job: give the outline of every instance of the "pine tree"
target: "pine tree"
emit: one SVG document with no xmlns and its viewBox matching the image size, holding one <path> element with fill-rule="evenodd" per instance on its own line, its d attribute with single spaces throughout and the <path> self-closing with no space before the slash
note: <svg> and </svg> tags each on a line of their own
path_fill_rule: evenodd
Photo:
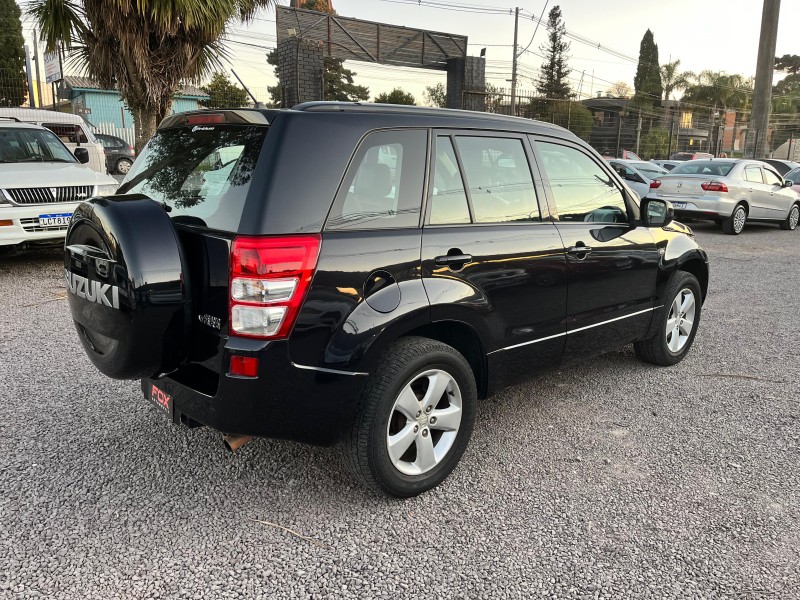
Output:
<svg viewBox="0 0 800 600">
<path fill-rule="evenodd" d="M 25 68 L 24 38 L 22 33 L 21 12 L 15 0 L 0 0 L 0 24 L 3 24 L 0 28 L 0 106 L 7 107 L 19 107 L 26 101 L 28 83 Z"/>
<path fill-rule="evenodd" d="M 636 75 L 634 79 L 634 85 L 635 93 L 633 101 L 640 106 L 653 106 L 659 104 L 660 100 L 663 95 L 660 66 L 658 52 L 658 47 L 654 40 L 652 32 L 648 29 L 642 38 Z"/>
<path fill-rule="evenodd" d="M 561 8 L 556 4 L 548 14 L 547 28 L 548 32 L 548 41 L 539 48 L 545 56 L 545 61 L 541 66 L 539 78 L 536 83 L 537 89 L 545 98 L 566 99 L 573 95 L 568 81 L 568 77 L 571 71 L 567 64 L 569 57 L 566 53 L 570 50 L 570 43 L 565 40 L 566 29 L 562 19 Z"/>
</svg>

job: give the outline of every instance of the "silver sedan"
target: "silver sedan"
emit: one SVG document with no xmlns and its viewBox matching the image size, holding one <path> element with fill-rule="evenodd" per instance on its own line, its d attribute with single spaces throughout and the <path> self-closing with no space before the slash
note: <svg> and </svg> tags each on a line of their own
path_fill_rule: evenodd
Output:
<svg viewBox="0 0 800 600">
<path fill-rule="evenodd" d="M 677 217 L 714 220 L 721 225 L 726 234 L 737 235 L 743 230 L 746 221 L 758 221 L 779 223 L 781 229 L 794 230 L 800 219 L 800 196 L 791 189 L 793 182 L 782 178 L 772 167 L 759 161 L 727 159 L 690 160 L 676 167 L 667 175 L 662 175 L 651 184 L 648 196 L 671 201 Z"/>
</svg>

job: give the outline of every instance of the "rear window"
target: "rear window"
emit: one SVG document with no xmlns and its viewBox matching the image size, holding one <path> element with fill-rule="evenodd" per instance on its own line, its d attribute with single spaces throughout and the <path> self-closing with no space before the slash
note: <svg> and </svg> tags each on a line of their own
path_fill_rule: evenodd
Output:
<svg viewBox="0 0 800 600">
<path fill-rule="evenodd" d="M 785 179 L 791 180 L 796 184 L 800 183 L 800 168 L 796 168 L 789 172 L 785 175 Z"/>
<path fill-rule="evenodd" d="M 690 174 L 720 176 L 727 176 L 734 166 L 734 162 L 725 162 L 705 160 L 692 160 L 676 166 L 669 174 Z"/>
<path fill-rule="evenodd" d="M 199 127 L 186 127 L 159 130 L 146 146 L 121 186 L 118 194 L 141 193 L 171 208 L 170 217 L 188 224 L 226 231 L 237 231 L 256 162 L 267 132 L 267 126 L 216 125 Z"/>
</svg>

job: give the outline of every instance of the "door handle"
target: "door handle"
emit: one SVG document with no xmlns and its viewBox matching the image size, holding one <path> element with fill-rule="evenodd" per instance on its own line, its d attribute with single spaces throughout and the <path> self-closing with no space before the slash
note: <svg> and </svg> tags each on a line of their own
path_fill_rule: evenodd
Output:
<svg viewBox="0 0 800 600">
<path fill-rule="evenodd" d="M 572 254 L 587 254 L 591 252 L 593 248 L 583 245 L 578 245 L 567 248 L 567 253 Z"/>
<path fill-rule="evenodd" d="M 464 265 L 472 261 L 472 255 L 459 253 L 460 254 L 451 254 L 434 257 L 434 263 L 439 266 L 449 265 L 450 266 Z"/>
</svg>

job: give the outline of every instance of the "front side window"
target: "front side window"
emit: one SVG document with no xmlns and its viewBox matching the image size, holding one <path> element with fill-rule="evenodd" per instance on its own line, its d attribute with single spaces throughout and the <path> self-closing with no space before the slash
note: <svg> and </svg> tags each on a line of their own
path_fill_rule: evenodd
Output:
<svg viewBox="0 0 800 600">
<path fill-rule="evenodd" d="M 612 179 L 596 162 L 583 152 L 572 147 L 546 142 L 537 141 L 536 145 L 542 162 L 541 166 L 548 179 L 560 222 L 585 222 L 628 223 L 627 210 L 622 192 L 617 188 Z"/>
<path fill-rule="evenodd" d="M 326 229 L 376 229 L 418 227 L 425 173 L 427 132 L 423 130 L 379 131 L 369 135 L 360 146 L 344 180 L 327 222 Z"/>
<path fill-rule="evenodd" d="M 775 173 L 768 169 L 763 169 L 763 173 L 767 184 L 773 186 L 782 186 L 782 182 L 780 178 Z"/>
<path fill-rule="evenodd" d="M 530 167 L 527 160 L 522 140 L 510 138 L 456 136 L 456 144 L 464 171 L 476 223 L 495 223 L 540 221 L 540 217 Z"/>
</svg>

